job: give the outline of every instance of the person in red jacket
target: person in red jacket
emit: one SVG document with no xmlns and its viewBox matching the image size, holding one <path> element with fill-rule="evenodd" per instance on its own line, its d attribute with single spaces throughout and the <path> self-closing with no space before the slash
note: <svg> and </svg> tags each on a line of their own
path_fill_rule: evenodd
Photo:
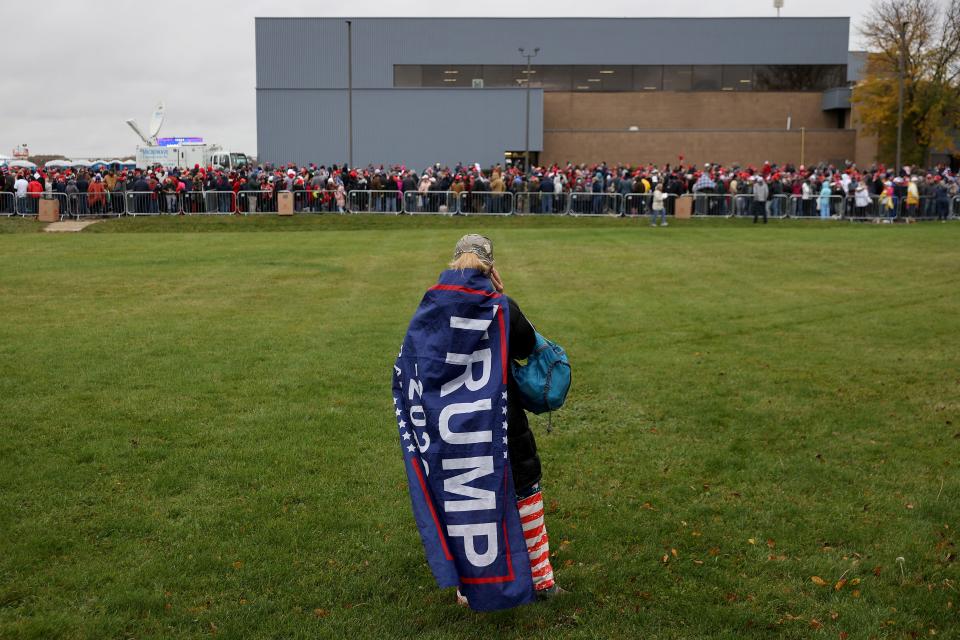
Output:
<svg viewBox="0 0 960 640">
<path fill-rule="evenodd" d="M 29 180 L 27 188 L 28 200 L 27 198 L 28 212 L 31 214 L 37 214 L 38 210 L 38 204 L 40 196 L 43 190 L 43 185 L 40 183 L 38 174 L 34 174 Z"/>
</svg>

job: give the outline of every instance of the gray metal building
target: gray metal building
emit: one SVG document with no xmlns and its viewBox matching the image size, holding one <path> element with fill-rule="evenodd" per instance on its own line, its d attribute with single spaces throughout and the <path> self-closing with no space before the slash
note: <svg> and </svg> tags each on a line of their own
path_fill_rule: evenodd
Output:
<svg viewBox="0 0 960 640">
<path fill-rule="evenodd" d="M 763 91 L 816 92 L 818 101 L 822 92 L 848 83 L 848 18 L 639 18 L 605 19 L 562 18 L 352 18 L 353 134 L 354 165 L 403 163 L 418 169 L 433 163 L 477 162 L 488 165 L 504 161 L 505 153 L 524 151 L 526 82 L 531 84 L 530 149 L 544 151 L 545 135 L 564 130 L 551 127 L 551 113 L 545 114 L 545 95 L 570 94 L 617 93 L 702 92 L 704 101 L 721 92 Z M 348 152 L 347 18 L 256 18 L 257 155 L 264 162 L 346 162 Z M 540 48 L 529 76 L 518 47 Z M 823 109 L 848 109 L 842 98 L 824 102 Z M 570 130 L 591 130 L 589 121 Z"/>
</svg>

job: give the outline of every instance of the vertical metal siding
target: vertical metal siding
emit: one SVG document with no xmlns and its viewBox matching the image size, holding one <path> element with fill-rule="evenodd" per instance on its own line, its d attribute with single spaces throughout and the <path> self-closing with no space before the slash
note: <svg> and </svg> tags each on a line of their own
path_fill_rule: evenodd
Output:
<svg viewBox="0 0 960 640">
<path fill-rule="evenodd" d="M 504 151 L 524 149 L 525 93 L 521 90 L 372 89 L 354 91 L 354 164 L 406 164 L 420 169 L 437 161 L 446 164 L 478 162 L 486 166 L 503 160 Z M 258 123 L 258 155 L 261 161 L 276 163 L 296 162 L 343 163 L 347 157 L 346 91 L 341 90 L 259 90 L 257 97 Z M 542 150 L 542 91 L 534 89 L 531 93 L 531 150 Z"/>
<path fill-rule="evenodd" d="M 776 18 L 530 19 L 452 18 L 448 19 L 354 18 L 354 82 L 356 88 L 391 87 L 393 64 L 522 64 L 517 47 L 540 46 L 539 64 L 847 64 L 849 19 L 845 18 Z M 346 84 L 346 18 L 256 18 L 257 87 L 262 88 L 343 88 Z"/>
</svg>

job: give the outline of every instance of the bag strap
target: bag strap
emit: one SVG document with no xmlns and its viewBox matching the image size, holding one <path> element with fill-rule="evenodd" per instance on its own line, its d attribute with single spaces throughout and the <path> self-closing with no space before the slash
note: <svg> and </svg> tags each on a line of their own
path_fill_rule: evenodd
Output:
<svg viewBox="0 0 960 640">
<path fill-rule="evenodd" d="M 552 432 L 552 408 L 549 402 L 548 397 L 552 379 L 552 372 L 557 363 L 555 360 L 548 367 L 546 374 L 546 379 L 544 387 L 543 396 L 544 403 L 548 410 L 548 421 L 547 432 L 548 434 Z"/>
</svg>

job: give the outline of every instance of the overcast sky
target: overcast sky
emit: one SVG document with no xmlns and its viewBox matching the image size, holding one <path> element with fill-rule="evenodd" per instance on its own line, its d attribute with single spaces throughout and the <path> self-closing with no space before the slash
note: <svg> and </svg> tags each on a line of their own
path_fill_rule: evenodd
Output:
<svg viewBox="0 0 960 640">
<path fill-rule="evenodd" d="M 774 16 L 773 0 L 727 0 L 723 3 L 683 0 L 655 4 L 630 0 L 607 0 L 603 2 L 503 0 L 451 3 L 368 0 L 340 10 L 329 2 L 246 0 L 161 0 L 157 2 L 118 2 L 114 0 L 46 0 L 37 3 L 0 0 L 0 23 L 4 28 L 3 96 L 0 100 L 0 154 L 9 155 L 16 144 L 28 143 L 32 154 L 58 153 L 79 157 L 113 157 L 132 154 L 139 140 L 123 121 L 133 117 L 145 128 L 157 100 L 165 101 L 167 116 L 160 135 L 196 135 L 236 151 L 256 153 L 254 16 L 314 16 L 329 17 L 359 15 L 355 7 L 362 7 L 368 16 L 597 17 L 655 17 Z M 868 0 L 785 0 L 782 17 L 842 16 L 851 18 L 851 48 L 859 48 L 855 28 L 872 3 Z"/>
</svg>

